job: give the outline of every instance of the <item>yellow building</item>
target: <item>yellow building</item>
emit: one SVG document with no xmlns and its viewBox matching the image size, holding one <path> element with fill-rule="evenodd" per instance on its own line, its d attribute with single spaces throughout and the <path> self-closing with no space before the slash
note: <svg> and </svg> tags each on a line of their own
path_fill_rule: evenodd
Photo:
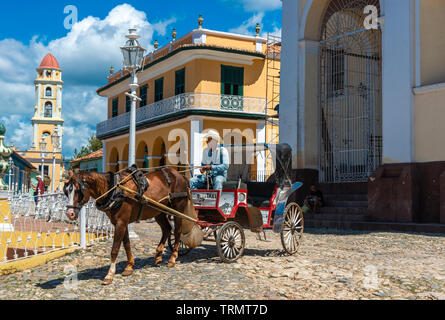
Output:
<svg viewBox="0 0 445 320">
<path fill-rule="evenodd" d="M 63 127 L 64 121 L 62 117 L 62 91 L 63 85 L 62 76 L 62 72 L 56 59 L 53 55 L 49 54 L 45 56 L 37 70 L 37 77 L 35 81 L 35 104 L 34 115 L 31 120 L 33 127 L 33 135 L 32 146 L 28 151 L 19 153 L 27 160 L 36 166 L 41 173 L 43 168 L 44 175 L 54 182 L 49 189 L 58 189 L 60 184 L 62 173 L 63 164 L 61 151 L 62 147 L 62 143 Z M 59 146 L 54 145 L 52 137 L 56 132 L 60 137 Z M 55 177 L 53 177 L 53 167 L 55 157 Z M 44 151 L 40 148 L 46 143 Z"/>
<path fill-rule="evenodd" d="M 268 47 L 267 39 L 259 37 L 260 29 L 257 25 L 256 35 L 248 36 L 199 28 L 176 40 L 175 30 L 172 35 L 173 40 L 160 49 L 155 41 L 155 50 L 147 55 L 141 71 L 138 75 L 139 85 L 138 96 L 142 99 L 137 107 L 136 160 L 139 167 L 155 167 L 161 165 L 191 164 L 197 166 L 201 164 L 203 141 L 201 134 L 210 129 L 218 130 L 225 144 L 260 143 L 270 142 L 272 137 L 277 137 L 278 127 L 273 125 L 276 105 L 268 105 L 268 101 L 279 104 L 278 98 L 272 99 L 274 86 L 268 84 L 268 78 L 279 78 L 280 44 L 274 43 L 274 54 L 268 55 Z M 115 172 L 128 166 L 130 99 L 125 94 L 129 89 L 130 78 L 128 72 L 120 71 L 108 76 L 108 84 L 96 90 L 99 95 L 108 98 L 108 120 L 97 125 L 97 137 L 102 140 L 104 147 L 103 170 Z M 252 162 L 252 171 L 267 174 L 265 153 L 259 152 Z M 268 68 L 268 62 L 272 59 L 277 68 Z"/>
</svg>

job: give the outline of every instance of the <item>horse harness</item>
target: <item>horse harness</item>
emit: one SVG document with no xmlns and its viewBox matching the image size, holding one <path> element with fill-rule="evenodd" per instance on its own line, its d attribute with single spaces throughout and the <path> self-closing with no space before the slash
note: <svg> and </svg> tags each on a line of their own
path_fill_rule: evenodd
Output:
<svg viewBox="0 0 445 320">
<path fill-rule="evenodd" d="M 73 204 L 74 205 L 67 205 L 66 207 L 69 209 L 79 209 L 79 210 L 86 204 L 82 201 L 85 199 L 86 185 L 85 187 L 86 182 L 84 179 L 80 180 L 77 176 L 73 176 L 74 180 L 79 184 L 80 188 L 81 189 L 79 191 L 80 195 L 77 206 Z M 68 197 L 69 197 L 66 185 L 64 187 L 64 194 Z"/>
<path fill-rule="evenodd" d="M 122 178 L 119 173 L 113 175 L 111 186 L 109 180 L 109 190 L 114 189 L 106 198 L 103 205 L 96 204 L 97 208 L 102 211 L 114 211 L 120 209 L 124 201 L 128 199 L 140 201 L 141 206 L 136 223 L 140 223 L 140 220 L 145 207 L 146 206 L 143 201 L 143 196 L 149 187 L 149 183 L 143 172 L 135 165 L 134 165 L 126 170 L 131 176 L 138 189 L 138 194 L 135 198 L 128 197 L 124 194 L 123 190 L 118 187 L 122 180 Z M 158 202 L 162 202 L 168 200 L 171 206 L 171 200 L 187 198 L 192 199 L 188 189 L 188 192 L 176 193 L 169 193 L 169 195 Z M 167 181 L 169 187 L 171 187 L 171 180 L 166 170 L 164 168 L 160 169 Z"/>
</svg>

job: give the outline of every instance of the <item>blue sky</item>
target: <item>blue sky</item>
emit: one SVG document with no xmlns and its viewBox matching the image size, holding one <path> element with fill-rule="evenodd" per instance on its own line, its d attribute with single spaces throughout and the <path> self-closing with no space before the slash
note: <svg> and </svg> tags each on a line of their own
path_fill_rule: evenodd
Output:
<svg viewBox="0 0 445 320">
<path fill-rule="evenodd" d="M 176 28 L 178 37 L 197 27 L 197 19 L 200 13 L 204 16 L 204 28 L 247 34 L 254 34 L 254 29 L 257 22 L 262 25 L 263 33 L 269 32 L 277 34 L 281 34 L 281 0 L 241 0 L 185 1 L 173 0 L 155 1 L 147 0 L 125 1 L 68 1 L 52 0 L 41 2 L 28 0 L 3 2 L 0 12 L 0 86 L 3 90 L 0 100 L 0 119 L 7 127 L 6 141 L 23 150 L 30 148 L 32 133 L 30 120 L 34 109 L 34 81 L 37 67 L 46 53 L 50 52 L 56 56 L 63 71 L 64 88 L 63 105 L 63 115 L 65 120 L 64 141 L 64 154 L 68 157 L 72 156 L 74 148 L 80 149 L 95 132 L 95 124 L 106 119 L 106 101 L 95 93 L 96 89 L 104 84 L 110 65 L 118 69 L 121 64 L 119 46 L 124 43 L 126 31 L 131 23 L 140 30 L 143 45 L 151 51 L 155 38 L 163 45 L 169 41 L 172 28 Z M 78 22 L 68 31 L 64 26 L 65 15 L 64 8 L 68 5 L 75 5 L 78 11 Z"/>
</svg>

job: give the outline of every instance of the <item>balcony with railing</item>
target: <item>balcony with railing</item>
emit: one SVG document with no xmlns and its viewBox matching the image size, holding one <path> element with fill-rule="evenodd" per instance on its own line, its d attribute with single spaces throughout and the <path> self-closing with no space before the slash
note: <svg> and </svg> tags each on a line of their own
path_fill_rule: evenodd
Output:
<svg viewBox="0 0 445 320">
<path fill-rule="evenodd" d="M 184 93 L 137 109 L 136 118 L 136 124 L 137 126 L 178 116 L 182 113 L 186 115 L 188 111 L 214 112 L 222 116 L 227 115 L 236 116 L 237 114 L 241 117 L 249 116 L 264 116 L 266 111 L 266 99 L 240 96 L 196 93 Z M 126 113 L 97 124 L 97 136 L 100 138 L 126 131 L 129 127 L 130 119 L 130 113 Z"/>
</svg>

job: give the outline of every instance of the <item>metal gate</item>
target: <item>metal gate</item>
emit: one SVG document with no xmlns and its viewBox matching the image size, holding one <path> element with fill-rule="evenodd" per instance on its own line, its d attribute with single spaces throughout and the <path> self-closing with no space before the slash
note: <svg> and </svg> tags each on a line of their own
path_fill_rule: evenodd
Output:
<svg viewBox="0 0 445 320">
<path fill-rule="evenodd" d="M 363 28 L 364 13 L 360 1 L 355 1 L 353 7 L 347 7 L 347 0 L 342 8 L 338 7 L 339 1 L 333 0 L 326 13 L 322 31 L 322 38 L 320 52 L 320 108 L 319 112 L 320 120 L 320 181 L 327 183 L 366 182 L 371 174 L 380 166 L 382 157 L 381 92 L 381 30 L 367 30 Z M 337 7 L 331 9 L 333 2 Z"/>
</svg>

